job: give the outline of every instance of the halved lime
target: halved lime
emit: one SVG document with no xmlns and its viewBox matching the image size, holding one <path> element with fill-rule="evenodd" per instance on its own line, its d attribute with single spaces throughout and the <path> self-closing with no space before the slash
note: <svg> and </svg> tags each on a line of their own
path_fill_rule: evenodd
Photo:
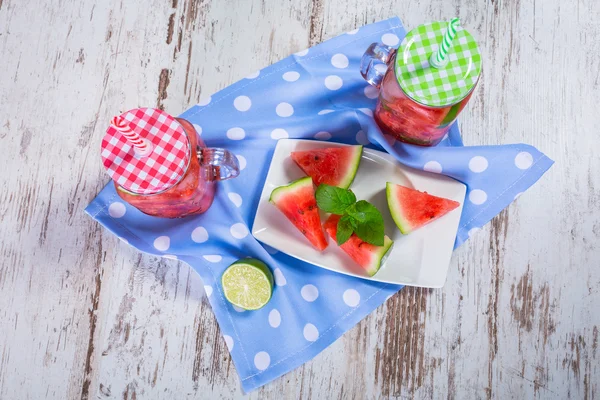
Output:
<svg viewBox="0 0 600 400">
<path fill-rule="evenodd" d="M 237 261 L 229 266 L 222 275 L 221 281 L 224 294 L 227 300 L 234 305 L 247 310 L 256 310 L 261 308 L 268 303 L 272 295 L 273 279 L 272 273 L 269 269 L 262 261 L 251 258 L 245 258 Z"/>
</svg>

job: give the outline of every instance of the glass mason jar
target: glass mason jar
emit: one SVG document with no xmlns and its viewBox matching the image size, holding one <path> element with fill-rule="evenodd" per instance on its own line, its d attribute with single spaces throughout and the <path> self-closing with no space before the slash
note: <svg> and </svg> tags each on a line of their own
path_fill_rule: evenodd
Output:
<svg viewBox="0 0 600 400">
<path fill-rule="evenodd" d="M 361 74 L 368 83 L 380 89 L 374 116 L 375 120 L 382 131 L 401 141 L 422 146 L 434 146 L 441 141 L 469 100 L 479 79 L 481 67 L 481 59 L 476 43 L 470 34 L 463 30 L 459 31 L 454 45 L 450 48 L 449 63 L 439 69 L 431 67 L 427 61 L 427 57 L 434 47 L 427 47 L 423 43 L 435 42 L 434 36 L 440 42 L 446 27 L 441 23 L 431 23 L 419 27 L 410 32 L 397 49 L 378 43 L 371 44 L 362 57 L 361 66 Z"/>
<path fill-rule="evenodd" d="M 172 186 L 160 192 L 151 194 L 137 194 L 126 189 L 114 182 L 117 193 L 124 200 L 144 213 L 152 216 L 168 218 L 176 218 L 203 213 L 211 206 L 215 194 L 217 181 L 233 178 L 239 175 L 239 167 L 237 159 L 231 152 L 223 149 L 206 147 L 205 143 L 199 138 L 193 125 L 185 119 L 175 118 L 184 130 L 189 141 L 190 155 L 188 164 L 182 177 Z"/>
</svg>

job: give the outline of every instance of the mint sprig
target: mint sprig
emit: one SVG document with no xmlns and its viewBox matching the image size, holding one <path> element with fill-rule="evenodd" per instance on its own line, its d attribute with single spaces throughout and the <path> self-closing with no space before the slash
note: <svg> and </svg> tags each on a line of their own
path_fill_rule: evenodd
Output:
<svg viewBox="0 0 600 400">
<path fill-rule="evenodd" d="M 346 209 L 346 215 L 350 216 L 353 229 L 359 238 L 368 243 L 378 246 L 384 246 L 384 223 L 383 218 L 379 210 L 366 200 L 361 200 Z"/>
<path fill-rule="evenodd" d="M 383 218 L 379 210 L 366 200 L 356 201 L 356 197 L 351 190 L 323 184 L 317 188 L 316 195 L 317 205 L 323 211 L 342 216 L 338 222 L 336 238 L 338 245 L 345 243 L 351 236 L 353 232 L 362 240 L 368 243 L 378 246 L 383 246 L 384 242 L 384 223 Z"/>
<path fill-rule="evenodd" d="M 342 215 L 346 209 L 356 203 L 356 195 L 350 190 L 324 184 L 320 184 L 315 193 L 318 206 L 321 210 L 338 215 Z"/>
<path fill-rule="evenodd" d="M 346 242 L 351 236 L 354 230 L 352 224 L 351 219 L 348 215 L 344 215 L 338 222 L 337 226 L 336 239 L 337 243 L 340 245 Z"/>
</svg>

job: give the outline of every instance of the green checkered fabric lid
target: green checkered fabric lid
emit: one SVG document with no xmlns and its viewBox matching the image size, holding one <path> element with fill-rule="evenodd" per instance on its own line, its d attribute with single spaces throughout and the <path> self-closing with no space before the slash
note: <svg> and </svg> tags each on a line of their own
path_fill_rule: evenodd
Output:
<svg viewBox="0 0 600 400">
<path fill-rule="evenodd" d="M 440 45 L 448 28 L 448 22 L 434 22 L 417 27 L 409 32 L 404 39 L 398 49 L 396 59 L 396 75 L 400 86 L 407 95 L 414 100 L 427 106 L 438 107 L 451 105 L 460 101 L 469 94 L 477 82 L 481 71 L 481 56 L 477 44 L 472 35 L 462 28 L 458 29 L 447 54 L 448 62 L 445 66 L 438 68 L 431 67 L 429 61 L 432 54 L 437 52 Z"/>
</svg>

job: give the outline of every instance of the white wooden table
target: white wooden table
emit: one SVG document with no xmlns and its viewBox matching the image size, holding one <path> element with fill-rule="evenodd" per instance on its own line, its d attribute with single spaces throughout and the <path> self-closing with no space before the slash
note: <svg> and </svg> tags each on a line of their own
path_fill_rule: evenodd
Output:
<svg viewBox="0 0 600 400">
<path fill-rule="evenodd" d="M 600 287 L 600 139 L 600 4 L 595 0 L 514 0 L 375 1 L 360 0 L 234 1 L 0 0 L 0 399 L 140 399 L 235 398 L 243 396 L 236 373 L 202 289 L 201 281 L 186 264 L 142 255 L 107 232 L 83 213 L 83 209 L 107 181 L 98 152 L 105 125 L 116 111 L 141 106 L 157 106 L 175 114 L 251 72 L 316 43 L 362 25 L 399 14 L 409 29 L 424 22 L 458 16 L 479 39 L 485 64 L 483 80 L 460 122 L 466 144 L 531 143 L 556 160 L 556 165 L 529 191 L 454 253 L 446 286 L 441 290 L 404 289 L 312 361 L 249 395 L 253 398 L 556 398 L 600 398 L 600 357 L 598 346 Z"/>
</svg>

